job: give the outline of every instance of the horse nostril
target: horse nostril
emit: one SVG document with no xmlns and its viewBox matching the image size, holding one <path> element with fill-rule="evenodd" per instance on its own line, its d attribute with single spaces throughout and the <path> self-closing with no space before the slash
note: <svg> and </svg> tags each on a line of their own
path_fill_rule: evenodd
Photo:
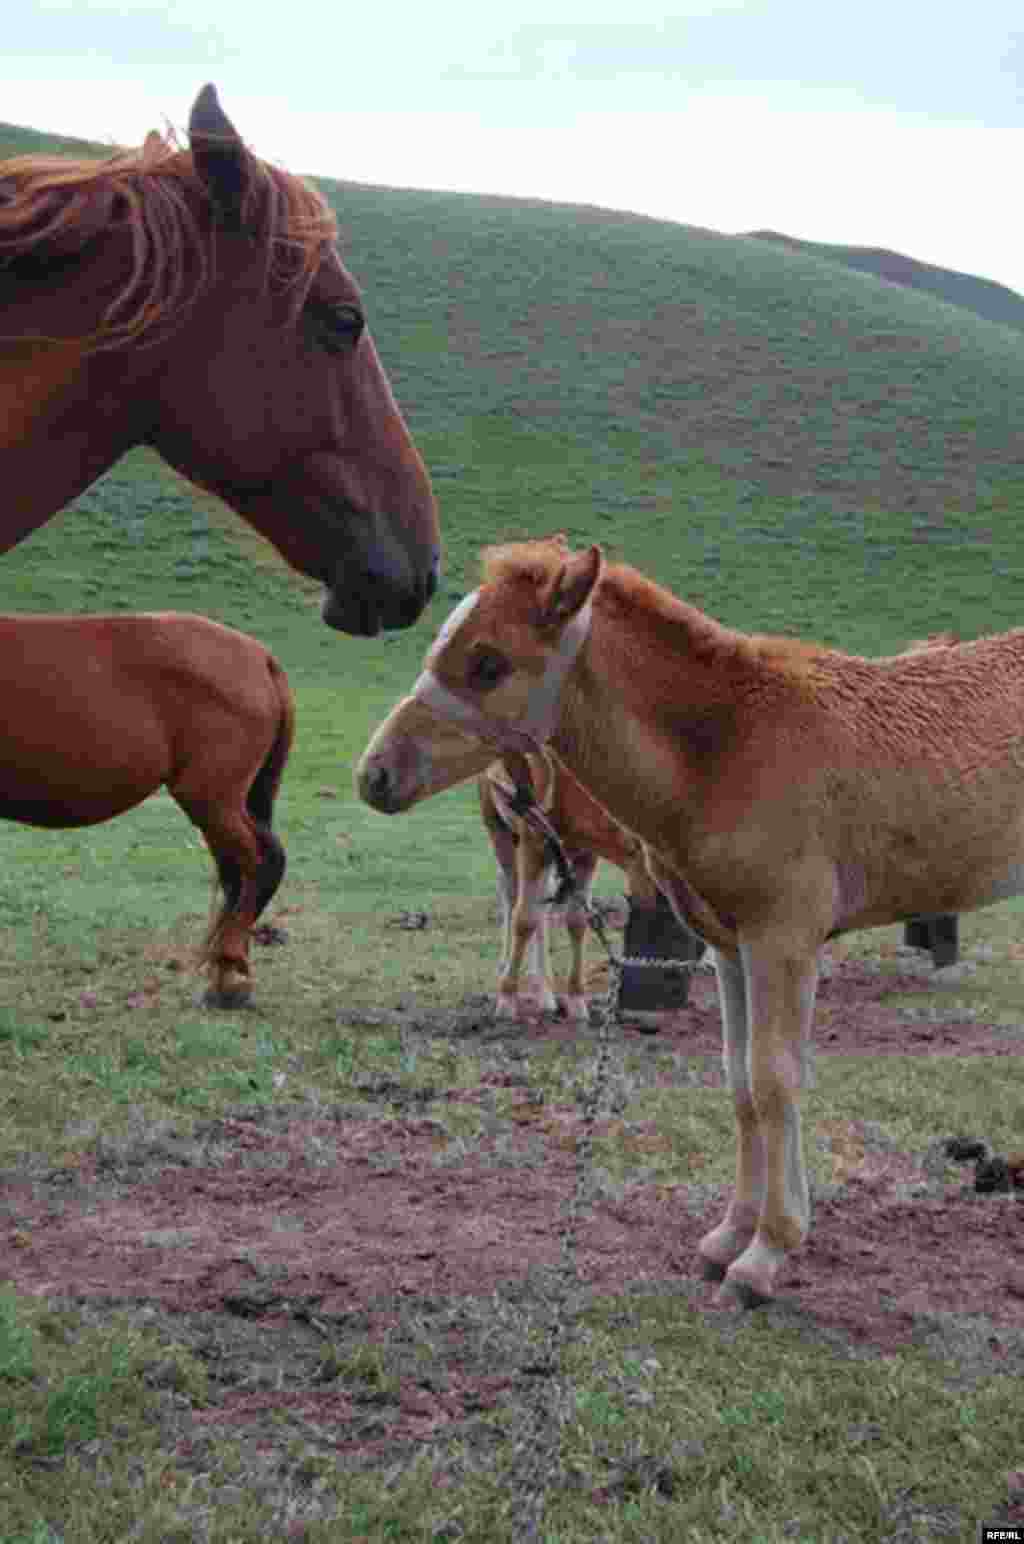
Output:
<svg viewBox="0 0 1024 1544">
<path fill-rule="evenodd" d="M 439 553 L 435 553 L 426 582 L 426 599 L 429 601 L 436 591 L 439 580 L 441 559 Z"/>
<path fill-rule="evenodd" d="M 386 767 L 380 766 L 372 770 L 367 781 L 367 791 L 370 802 L 376 805 L 388 803 L 390 776 Z"/>
</svg>

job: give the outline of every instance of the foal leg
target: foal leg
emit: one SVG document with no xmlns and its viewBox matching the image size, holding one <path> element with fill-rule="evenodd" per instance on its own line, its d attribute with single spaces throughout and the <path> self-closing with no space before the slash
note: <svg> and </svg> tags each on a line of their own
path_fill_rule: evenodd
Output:
<svg viewBox="0 0 1024 1544">
<path fill-rule="evenodd" d="M 501 949 L 498 976 L 498 994 L 495 1000 L 495 1017 L 515 1017 L 517 1011 L 514 999 L 502 996 L 501 983 L 508 971 L 512 952 L 512 920 L 517 898 L 517 843 L 511 832 L 496 826 L 488 830 L 498 866 L 497 881 L 497 894 L 501 931 Z"/>
<path fill-rule="evenodd" d="M 584 952 L 588 921 L 588 911 L 592 886 L 598 860 L 595 854 L 588 852 L 577 852 L 572 855 L 576 882 L 566 907 L 566 919 L 571 955 L 565 1002 L 566 1017 L 573 1022 L 587 1023 L 589 1018 L 584 987 Z"/>
<path fill-rule="evenodd" d="M 718 981 L 723 1040 L 723 1064 L 727 1084 L 733 1095 L 737 1135 L 735 1182 L 733 1195 L 722 1222 L 702 1238 L 698 1250 L 702 1274 L 706 1280 L 722 1281 L 731 1263 L 745 1251 L 754 1236 L 763 1200 L 765 1157 L 750 1081 L 749 1064 L 750 1029 L 747 990 L 742 960 L 716 950 L 713 957 Z"/>
<path fill-rule="evenodd" d="M 810 1201 L 801 1143 L 798 1092 L 809 1081 L 810 1029 L 817 983 L 818 965 L 816 949 L 799 950 L 777 935 L 740 943 L 747 984 L 750 1031 L 748 1066 L 757 1137 L 750 1139 L 748 1110 L 740 1117 L 738 1174 L 742 1172 L 744 1144 L 750 1144 L 759 1181 L 750 1194 L 760 1193 L 760 1209 L 753 1238 L 729 1266 L 717 1300 L 724 1305 L 754 1307 L 773 1298 L 777 1272 L 788 1254 L 806 1238 L 810 1219 Z"/>
<path fill-rule="evenodd" d="M 547 916 L 544 901 L 549 875 L 549 865 L 544 840 L 523 828 L 517 850 L 516 884 L 517 892 L 511 918 L 511 948 L 498 985 L 499 1016 L 532 1015 L 557 1012 L 557 1003 L 549 980 L 547 966 Z M 526 965 L 526 978 L 522 982 L 524 961 Z"/>
</svg>

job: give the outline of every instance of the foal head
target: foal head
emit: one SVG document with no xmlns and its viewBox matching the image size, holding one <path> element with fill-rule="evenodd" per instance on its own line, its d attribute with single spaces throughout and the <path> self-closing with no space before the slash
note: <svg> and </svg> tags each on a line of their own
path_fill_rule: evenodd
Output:
<svg viewBox="0 0 1024 1544">
<path fill-rule="evenodd" d="M 488 549 L 483 556 L 483 585 L 459 603 L 436 637 L 411 695 L 401 701 L 373 736 L 356 769 L 356 786 L 363 800 L 385 813 L 398 813 L 420 800 L 481 772 L 502 751 L 527 751 L 545 743 L 557 725 L 562 686 L 588 634 L 591 598 L 603 572 L 603 556 L 598 546 L 572 556 L 562 535 L 546 539 Z"/>
</svg>

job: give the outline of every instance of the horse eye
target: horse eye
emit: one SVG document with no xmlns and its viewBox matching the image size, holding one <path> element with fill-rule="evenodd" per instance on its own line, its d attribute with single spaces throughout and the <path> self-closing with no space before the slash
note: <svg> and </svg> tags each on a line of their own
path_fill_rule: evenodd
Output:
<svg viewBox="0 0 1024 1544">
<path fill-rule="evenodd" d="M 475 656 L 471 664 L 469 674 L 469 684 L 476 689 L 485 691 L 494 687 L 509 673 L 510 667 L 508 663 L 501 655 L 493 653 L 482 653 Z"/>
<path fill-rule="evenodd" d="M 331 321 L 334 331 L 351 343 L 357 342 L 365 327 L 365 317 L 358 307 L 350 304 L 343 304 L 331 309 Z"/>
<path fill-rule="evenodd" d="M 315 329 L 318 342 L 330 353 L 348 352 L 357 344 L 365 326 L 365 317 L 358 307 L 349 303 L 331 304 L 314 302 L 309 309 L 310 319 Z"/>
</svg>

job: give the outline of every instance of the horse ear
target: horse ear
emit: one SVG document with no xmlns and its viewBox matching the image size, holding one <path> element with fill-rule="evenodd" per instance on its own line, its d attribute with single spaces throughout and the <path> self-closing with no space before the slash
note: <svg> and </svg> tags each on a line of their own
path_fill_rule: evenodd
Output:
<svg viewBox="0 0 1024 1544">
<path fill-rule="evenodd" d="M 189 122 L 189 138 L 195 168 L 223 222 L 236 228 L 240 225 L 243 205 L 249 182 L 249 153 L 234 126 L 221 108 L 214 85 L 208 83 L 199 93 L 192 107 Z"/>
<path fill-rule="evenodd" d="M 580 610 L 589 598 L 600 579 L 604 562 L 602 549 L 595 544 L 585 552 L 569 558 L 540 597 L 542 624 L 565 623 Z"/>
</svg>

